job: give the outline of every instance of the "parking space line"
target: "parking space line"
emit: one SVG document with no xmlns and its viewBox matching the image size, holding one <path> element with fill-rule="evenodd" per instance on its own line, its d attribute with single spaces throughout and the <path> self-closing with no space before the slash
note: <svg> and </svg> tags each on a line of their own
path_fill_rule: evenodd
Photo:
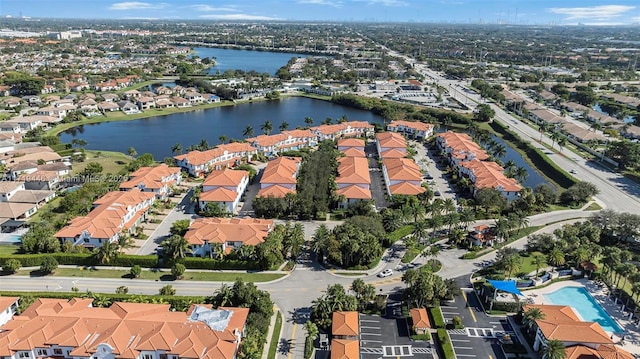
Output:
<svg viewBox="0 0 640 359">
<path fill-rule="evenodd" d="M 476 357 L 476 355 L 474 354 L 460 354 L 456 353 L 456 357 Z"/>
<path fill-rule="evenodd" d="M 470 340 L 458 339 L 451 339 L 452 342 L 470 342 Z"/>
<path fill-rule="evenodd" d="M 372 327 L 364 326 L 360 326 L 361 329 L 378 329 L 379 331 L 380 327 Z"/>
<path fill-rule="evenodd" d="M 500 322 L 488 322 L 491 324 L 503 324 Z"/>
<path fill-rule="evenodd" d="M 360 322 L 369 322 L 378 323 L 381 321 L 376 320 L 360 319 Z"/>
<path fill-rule="evenodd" d="M 443 316 L 445 314 L 458 315 L 461 313 L 457 312 L 442 312 Z"/>
<path fill-rule="evenodd" d="M 360 333 L 361 337 L 363 335 L 370 335 L 377 336 L 381 336 L 381 334 L 379 333 Z"/>
<path fill-rule="evenodd" d="M 475 348 L 471 347 L 464 347 L 456 346 L 456 349 L 468 350 L 472 350 Z"/>
<path fill-rule="evenodd" d="M 382 343 L 382 341 L 376 340 L 371 340 L 367 339 L 365 340 L 361 340 L 361 342 L 368 343 Z"/>
</svg>

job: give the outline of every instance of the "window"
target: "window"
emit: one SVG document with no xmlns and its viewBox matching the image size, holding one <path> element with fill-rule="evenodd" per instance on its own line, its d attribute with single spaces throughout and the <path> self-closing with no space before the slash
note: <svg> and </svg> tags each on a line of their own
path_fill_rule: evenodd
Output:
<svg viewBox="0 0 640 359">
<path fill-rule="evenodd" d="M 19 358 L 30 358 L 31 356 L 30 357 L 30 352 L 22 351 L 24 352 L 19 352 L 18 355 Z"/>
<path fill-rule="evenodd" d="M 48 356 L 48 350 L 46 349 L 37 349 L 37 356 Z"/>
<path fill-rule="evenodd" d="M 62 349 L 56 348 L 54 348 L 53 351 L 54 355 L 61 355 L 63 354 Z"/>
<path fill-rule="evenodd" d="M 141 359 L 153 359 L 153 355 L 151 354 L 142 354 L 141 357 Z"/>
<path fill-rule="evenodd" d="M 166 354 L 159 354 L 159 359 L 168 359 L 168 355 Z"/>
<path fill-rule="evenodd" d="M 89 238 L 84 238 L 84 243 L 89 243 L 90 239 L 89 241 Z"/>
</svg>

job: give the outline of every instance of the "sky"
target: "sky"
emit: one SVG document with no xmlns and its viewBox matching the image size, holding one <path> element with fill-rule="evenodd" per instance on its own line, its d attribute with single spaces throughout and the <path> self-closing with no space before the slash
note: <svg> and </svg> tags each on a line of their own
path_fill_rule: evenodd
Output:
<svg viewBox="0 0 640 359">
<path fill-rule="evenodd" d="M 0 0 L 0 16 L 27 17 L 127 19 L 194 19 L 223 21 L 240 20 L 335 21 L 413 22 L 444 23 L 491 23 L 537 25 L 578 25 L 640 25 L 640 0 L 234 0 L 143 0 L 129 1 L 107 0 Z"/>
</svg>

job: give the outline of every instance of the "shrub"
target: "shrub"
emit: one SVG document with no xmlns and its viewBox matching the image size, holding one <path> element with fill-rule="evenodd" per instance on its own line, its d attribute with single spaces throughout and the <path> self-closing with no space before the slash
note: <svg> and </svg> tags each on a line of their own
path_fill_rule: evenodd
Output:
<svg viewBox="0 0 640 359">
<path fill-rule="evenodd" d="M 172 285 L 165 285 L 164 287 L 160 288 L 159 293 L 159 295 L 166 296 L 171 296 L 175 295 L 176 292 L 175 287 L 174 289 Z"/>
<path fill-rule="evenodd" d="M 16 272 L 17 270 L 21 268 L 21 262 L 15 259 L 9 259 L 3 264 L 2 269 L 5 273 L 9 273 L 12 274 Z"/>
<path fill-rule="evenodd" d="M 394 231 L 387 234 L 387 239 L 388 243 L 393 243 L 409 235 L 413 232 L 413 226 L 411 225 L 406 225 Z"/>
<path fill-rule="evenodd" d="M 128 292 L 128 287 L 126 286 L 120 286 L 116 289 L 115 293 L 118 294 L 127 294 Z"/>
<path fill-rule="evenodd" d="M 443 316 L 439 307 L 433 307 L 428 309 L 431 316 L 431 318 L 435 328 L 444 328 L 445 324 Z"/>
<path fill-rule="evenodd" d="M 462 320 L 459 316 L 453 316 L 452 319 L 452 323 L 455 329 L 463 329 L 464 327 Z"/>
<path fill-rule="evenodd" d="M 442 350 L 445 359 L 455 359 L 456 357 L 450 340 L 447 332 L 445 329 L 439 328 L 441 329 L 437 329 L 437 331 L 438 341 Z"/>
<path fill-rule="evenodd" d="M 50 274 L 54 272 L 58 267 L 58 262 L 54 257 L 50 256 L 46 256 L 42 261 L 40 267 L 40 272 L 44 273 L 45 274 Z"/>
<path fill-rule="evenodd" d="M 177 279 L 182 278 L 183 274 L 185 273 L 186 269 L 184 265 L 180 263 L 175 263 L 171 269 L 171 274 Z"/>
<path fill-rule="evenodd" d="M 129 274 L 134 278 L 138 278 L 140 275 L 142 271 L 141 267 L 138 265 L 134 265 L 134 266 L 130 268 L 130 270 Z"/>
</svg>

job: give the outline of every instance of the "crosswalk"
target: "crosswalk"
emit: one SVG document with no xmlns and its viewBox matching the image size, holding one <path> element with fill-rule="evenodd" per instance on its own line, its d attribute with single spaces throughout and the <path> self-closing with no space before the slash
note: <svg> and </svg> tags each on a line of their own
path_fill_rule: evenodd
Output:
<svg viewBox="0 0 640 359">
<path fill-rule="evenodd" d="M 415 354 L 431 354 L 433 349 L 429 348 L 413 347 L 409 345 L 398 345 L 396 346 L 370 347 L 361 347 L 361 354 L 378 354 L 384 357 L 401 357 L 412 356 Z"/>
<path fill-rule="evenodd" d="M 493 328 L 480 328 L 469 327 L 462 329 L 452 329 L 447 331 L 451 335 L 465 335 L 469 337 L 486 337 L 493 338 L 495 337 Z"/>
</svg>

